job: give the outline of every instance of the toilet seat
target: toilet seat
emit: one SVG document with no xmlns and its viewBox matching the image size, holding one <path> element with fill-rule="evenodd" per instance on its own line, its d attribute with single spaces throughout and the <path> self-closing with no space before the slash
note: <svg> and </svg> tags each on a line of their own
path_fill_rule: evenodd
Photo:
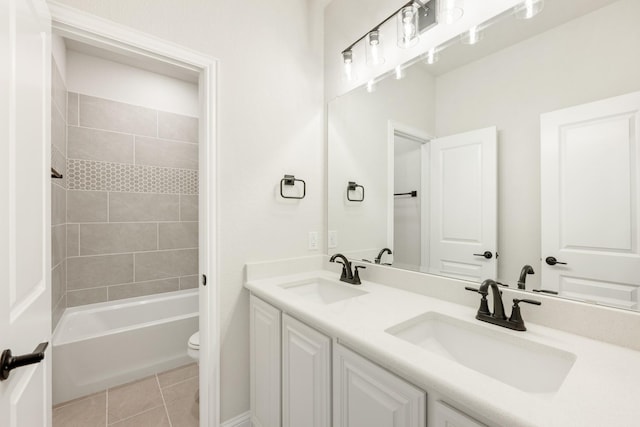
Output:
<svg viewBox="0 0 640 427">
<path fill-rule="evenodd" d="M 199 331 L 191 335 L 191 336 L 188 341 L 188 347 L 195 350 L 199 350 L 199 345 L 200 347 L 199 340 Z"/>
<path fill-rule="evenodd" d="M 199 360 L 199 331 L 191 335 L 188 341 L 188 346 L 187 351 L 189 356 L 195 360 Z"/>
</svg>

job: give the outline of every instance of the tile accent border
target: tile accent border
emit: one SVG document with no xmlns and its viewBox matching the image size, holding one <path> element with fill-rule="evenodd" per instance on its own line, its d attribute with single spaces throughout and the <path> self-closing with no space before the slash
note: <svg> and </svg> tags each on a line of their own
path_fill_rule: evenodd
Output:
<svg viewBox="0 0 640 427">
<path fill-rule="evenodd" d="M 95 161 L 91 160 L 67 159 L 67 181 L 69 190 L 105 191 L 139 193 L 179 194 L 198 195 L 199 178 L 197 170 L 170 168 Z"/>
</svg>

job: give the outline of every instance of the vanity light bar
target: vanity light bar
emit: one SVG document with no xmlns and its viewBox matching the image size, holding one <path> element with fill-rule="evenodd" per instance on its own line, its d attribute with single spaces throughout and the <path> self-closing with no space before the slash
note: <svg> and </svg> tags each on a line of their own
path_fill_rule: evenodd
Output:
<svg viewBox="0 0 640 427">
<path fill-rule="evenodd" d="M 444 50 L 453 45 L 460 42 L 462 37 L 469 34 L 467 32 L 460 35 L 458 35 L 439 45 L 431 48 L 426 52 L 382 74 L 375 78 L 369 80 L 366 85 L 367 91 L 372 92 L 369 88 L 374 88 L 378 83 L 386 78 L 393 76 L 397 79 L 404 77 L 404 70 L 419 62 L 424 62 L 430 65 L 434 64 L 439 58 L 439 53 Z M 511 16 L 519 17 L 519 13 L 528 5 L 534 5 L 538 14 L 542 9 L 545 0 L 525 0 L 524 2 L 504 12 L 489 19 L 481 24 L 474 27 L 475 37 L 475 42 L 479 41 L 481 36 L 481 32 L 502 19 Z"/>
<path fill-rule="evenodd" d="M 419 35 L 437 24 L 436 14 L 437 14 L 436 6 L 437 0 L 411 0 L 377 25 L 342 51 L 342 56 L 345 78 L 349 81 L 356 80 L 353 72 L 353 48 L 362 41 L 366 40 L 365 50 L 366 54 L 366 63 L 371 66 L 377 66 L 385 62 L 382 46 L 383 39 L 380 32 L 380 27 L 387 22 L 397 17 L 398 21 L 398 46 L 405 48 L 414 46 L 419 41 Z"/>
</svg>

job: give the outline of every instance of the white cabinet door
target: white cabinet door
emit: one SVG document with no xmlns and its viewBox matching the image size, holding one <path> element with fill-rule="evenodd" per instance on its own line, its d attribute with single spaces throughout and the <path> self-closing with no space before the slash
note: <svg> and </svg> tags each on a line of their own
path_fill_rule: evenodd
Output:
<svg viewBox="0 0 640 427">
<path fill-rule="evenodd" d="M 280 427 L 281 401 L 281 318 L 280 311 L 251 294 L 250 301 L 250 394 L 251 422 L 254 427 Z"/>
<path fill-rule="evenodd" d="M 435 414 L 435 427 L 486 427 L 485 425 L 478 422 L 472 418 L 440 401 L 435 401 L 432 409 Z"/>
<path fill-rule="evenodd" d="M 561 295 L 636 309 L 640 303 L 640 155 L 640 91 L 541 115 L 541 160 L 542 284 L 544 288 L 557 290 Z M 546 261 L 549 256 L 564 264 L 549 265 Z"/>
<path fill-rule="evenodd" d="M 10 349 L 13 357 L 33 352 L 38 344 L 49 341 L 51 329 L 50 248 L 50 150 L 50 17 L 45 2 L 41 0 L 5 0 L 0 2 L 0 352 Z M 51 426 L 51 348 L 49 347 L 43 362 L 15 369 L 6 380 L 0 382 L 0 426 Z"/>
<path fill-rule="evenodd" d="M 494 127 L 459 134 L 435 139 L 430 142 L 431 185 L 430 218 L 430 255 L 429 272 L 436 274 L 478 281 L 497 277 L 497 150 L 497 131 Z M 480 255 L 486 253 L 492 255 L 487 258 Z"/>
<path fill-rule="evenodd" d="M 283 318 L 282 329 L 283 350 L 282 355 L 282 394 L 283 404 L 282 409 L 283 427 L 331 427 L 330 404 L 331 392 L 330 388 L 331 380 L 331 341 L 328 337 L 285 314 Z"/>
<path fill-rule="evenodd" d="M 334 409 L 334 427 L 426 427 L 426 393 L 419 389 L 339 344 L 335 344 L 334 349 L 334 385 L 333 389 Z"/>
</svg>

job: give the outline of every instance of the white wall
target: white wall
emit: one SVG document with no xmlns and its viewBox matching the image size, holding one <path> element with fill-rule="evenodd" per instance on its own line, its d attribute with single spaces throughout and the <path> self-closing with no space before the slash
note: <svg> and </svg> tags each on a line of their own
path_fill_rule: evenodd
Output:
<svg viewBox="0 0 640 427">
<path fill-rule="evenodd" d="M 52 34 L 52 55 L 55 60 L 59 70 L 64 83 L 66 84 L 66 48 L 64 40 L 62 37 L 56 34 Z"/>
<path fill-rule="evenodd" d="M 146 107 L 157 110 L 197 117 L 199 104 L 198 85 L 192 83 L 98 57 L 72 50 L 67 50 L 66 59 L 67 87 L 68 91 Z"/>
<path fill-rule="evenodd" d="M 227 420 L 249 409 L 249 331 L 248 294 L 243 288 L 245 262 L 308 255 L 307 236 L 309 231 L 317 231 L 324 237 L 324 182 L 322 20 L 323 4 L 318 1 L 279 0 L 270 2 L 251 0 L 242 3 L 219 0 L 157 0 L 153 2 L 124 0 L 62 0 L 66 4 L 219 58 L 218 112 L 219 136 L 219 261 L 218 284 L 221 294 L 221 418 Z M 276 195 L 279 182 L 285 173 L 293 174 L 307 181 L 307 198 L 298 202 L 283 201 Z M 326 242 L 320 241 L 320 250 L 312 253 L 322 252 Z"/>
<path fill-rule="evenodd" d="M 498 126 L 499 188 L 499 280 L 514 284 L 524 263 L 533 265 L 537 274 L 528 277 L 527 283 L 539 285 L 540 271 L 534 267 L 540 263 L 540 114 L 566 107 L 640 90 L 640 58 L 638 54 L 640 34 L 637 18 L 640 14 L 640 3 L 636 0 L 623 0 L 441 76 L 436 79 L 436 128 L 438 137 L 493 125 Z"/>
<path fill-rule="evenodd" d="M 434 129 L 434 79 L 428 72 L 420 67 L 413 67 L 402 80 L 388 79 L 380 83 L 375 92 L 369 93 L 362 89 L 336 99 L 329 104 L 328 153 L 328 192 L 329 230 L 338 232 L 338 247 L 330 249 L 330 253 L 341 252 L 357 258 L 371 259 L 384 247 L 393 245 L 387 239 L 389 205 L 388 172 L 388 126 L 390 120 L 432 135 Z M 346 198 L 346 189 L 348 181 L 355 181 L 365 187 L 365 201 L 361 203 L 348 202 Z"/>
</svg>

